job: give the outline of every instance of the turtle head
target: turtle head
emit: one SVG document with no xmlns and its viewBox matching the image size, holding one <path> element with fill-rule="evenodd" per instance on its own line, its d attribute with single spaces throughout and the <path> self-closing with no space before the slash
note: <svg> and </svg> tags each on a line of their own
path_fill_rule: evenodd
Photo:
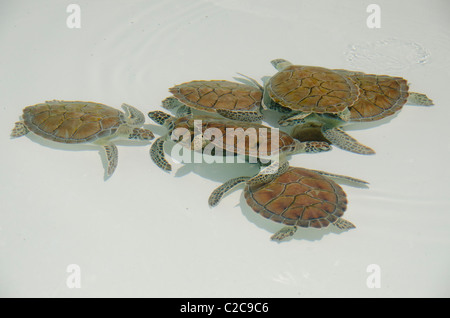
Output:
<svg viewBox="0 0 450 318">
<path fill-rule="evenodd" d="M 170 128 L 176 118 L 168 114 L 161 111 L 153 111 L 148 113 L 149 118 L 151 119 L 158 124 L 164 126 L 168 128 Z"/>
<path fill-rule="evenodd" d="M 292 63 L 284 59 L 275 59 L 271 61 L 271 63 L 278 71 L 282 71 L 283 70 L 287 67 L 291 65 L 292 65 Z"/>
<path fill-rule="evenodd" d="M 175 109 L 180 106 L 180 102 L 174 97 L 168 97 L 162 101 L 162 107 L 168 110 L 172 110 Z"/>
<path fill-rule="evenodd" d="M 144 115 L 141 111 L 134 107 L 125 103 L 123 103 L 121 107 L 124 109 L 127 123 L 133 126 L 137 126 L 138 127 L 142 126 L 145 122 L 145 118 Z"/>
</svg>

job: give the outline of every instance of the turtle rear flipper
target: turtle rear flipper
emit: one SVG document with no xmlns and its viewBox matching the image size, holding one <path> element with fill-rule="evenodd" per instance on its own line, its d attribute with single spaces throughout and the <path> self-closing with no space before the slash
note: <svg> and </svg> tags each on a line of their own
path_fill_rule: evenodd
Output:
<svg viewBox="0 0 450 318">
<path fill-rule="evenodd" d="M 12 137 L 10 138 L 15 138 L 20 137 L 26 135 L 29 131 L 25 124 L 22 122 L 16 122 L 14 128 L 13 128 L 10 136 Z"/>
<path fill-rule="evenodd" d="M 285 226 L 277 232 L 271 236 L 271 240 L 276 241 L 281 241 L 285 239 L 294 235 L 297 230 L 297 227 L 295 226 Z"/>
<path fill-rule="evenodd" d="M 352 223 L 344 219 L 340 218 L 338 218 L 333 224 L 340 229 L 347 229 L 356 228 L 356 226 Z"/>
<path fill-rule="evenodd" d="M 342 130 L 336 127 L 335 128 L 327 129 L 322 127 L 322 132 L 325 138 L 329 140 L 333 144 L 342 149 L 355 153 L 368 155 L 369 154 L 375 154 L 374 150 L 358 142 L 357 140 L 350 136 Z"/>
<path fill-rule="evenodd" d="M 429 106 L 434 105 L 433 101 L 430 99 L 424 94 L 412 92 L 410 92 L 407 101 L 407 103 L 411 105 L 425 106 Z"/>
</svg>

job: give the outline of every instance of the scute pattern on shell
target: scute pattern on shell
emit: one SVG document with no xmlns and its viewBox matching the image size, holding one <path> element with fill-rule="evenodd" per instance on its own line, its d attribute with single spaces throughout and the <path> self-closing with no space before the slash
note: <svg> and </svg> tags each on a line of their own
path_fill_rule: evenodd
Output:
<svg viewBox="0 0 450 318">
<path fill-rule="evenodd" d="M 214 118 L 202 117 L 196 117 L 195 119 L 188 117 L 183 117 L 176 120 L 174 125 L 175 129 L 178 128 L 187 129 L 191 135 L 191 142 L 194 138 L 196 133 L 194 129 L 194 121 L 201 121 L 203 137 L 209 140 L 213 138 L 212 143 L 225 151 L 232 153 L 254 157 L 264 157 L 264 155 L 270 156 L 294 150 L 296 143 L 295 139 L 286 133 L 282 131 L 262 125 L 253 123 L 239 122 Z M 245 141 L 244 145 L 241 141 Z"/>
<path fill-rule="evenodd" d="M 402 109 L 403 105 L 407 102 L 408 96 L 408 85 L 406 80 L 400 77 L 382 76 L 360 73 L 350 76 L 357 84 L 361 90 L 361 94 L 358 100 L 350 109 L 351 116 L 349 120 L 357 122 L 364 122 L 378 120 L 394 114 Z"/>
<path fill-rule="evenodd" d="M 116 131 L 119 126 L 125 122 L 123 113 L 116 109 L 102 104 L 86 102 L 57 102 L 53 101 L 23 108 L 23 119 L 25 124 L 31 131 L 40 136 L 57 142 L 68 143 L 78 143 L 91 142 L 103 137 L 111 135 Z"/>
<path fill-rule="evenodd" d="M 341 112 L 356 102 L 360 93 L 358 88 L 352 80 L 333 71 L 322 67 L 292 65 L 275 74 L 270 80 L 267 86 L 267 90 L 272 100 L 284 107 L 297 111 L 335 114 Z"/>
<path fill-rule="evenodd" d="M 245 111 L 251 111 L 257 109 L 261 106 L 262 94 L 261 89 L 248 85 L 226 81 L 193 81 L 177 85 L 168 90 L 181 102 L 189 106 L 203 110 L 213 112 L 218 109 L 226 110 Z"/>
<path fill-rule="evenodd" d="M 271 182 L 263 185 L 253 186 L 247 185 L 244 191 L 244 195 L 249 206 L 256 212 L 273 221 L 293 226 L 310 227 L 320 228 L 325 227 L 332 223 L 342 216 L 346 209 L 347 205 L 347 200 L 346 195 L 342 188 L 333 181 L 313 171 L 307 169 L 295 167 L 290 167 L 287 171 L 276 178 Z"/>
</svg>

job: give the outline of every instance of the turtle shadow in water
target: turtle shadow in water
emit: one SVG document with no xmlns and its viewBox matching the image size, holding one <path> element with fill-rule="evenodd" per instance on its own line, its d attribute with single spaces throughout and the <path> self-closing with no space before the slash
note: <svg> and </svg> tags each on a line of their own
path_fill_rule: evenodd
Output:
<svg viewBox="0 0 450 318">
<path fill-rule="evenodd" d="M 387 124 L 389 123 L 403 112 L 408 110 L 408 108 L 418 108 L 431 107 L 434 105 L 421 105 L 409 104 L 405 104 L 402 109 L 394 114 L 382 119 L 370 122 L 353 122 L 348 124 L 348 126 L 344 126 L 345 131 L 346 130 L 362 130 L 375 128 L 382 125 Z M 403 108 L 407 108 L 406 110 Z"/>
<path fill-rule="evenodd" d="M 346 125 L 342 128 L 346 131 L 363 130 L 365 130 L 375 128 L 389 123 L 400 114 L 399 113 L 398 111 L 397 113 L 382 119 L 370 122 L 353 122 Z"/>
<path fill-rule="evenodd" d="M 279 112 L 272 110 L 268 109 L 266 110 L 262 110 L 262 112 L 264 116 L 264 121 L 270 126 L 274 128 L 276 128 L 288 133 L 288 131 L 290 128 L 289 126 L 287 127 L 280 126 L 278 123 L 281 118 L 283 114 Z"/>
<path fill-rule="evenodd" d="M 382 125 L 390 123 L 393 120 L 403 112 L 408 110 L 408 108 L 418 108 L 431 107 L 434 105 L 423 105 L 409 104 L 405 104 L 401 110 L 393 114 L 382 119 L 369 122 L 354 122 L 347 124 L 349 125 L 344 126 L 344 130 L 352 131 L 355 130 L 363 130 L 375 128 Z"/>
<path fill-rule="evenodd" d="M 229 162 L 229 163 L 226 162 L 227 158 L 222 157 L 224 162 L 220 163 L 215 162 L 213 163 L 183 163 L 183 166 L 178 169 L 175 173 L 175 177 L 179 178 L 184 176 L 191 172 L 196 174 L 203 178 L 208 179 L 212 181 L 219 182 L 218 186 L 232 178 L 243 176 L 253 176 L 259 172 L 259 165 L 245 162 L 241 163 L 236 161 L 236 157 L 231 157 L 234 161 L 233 163 Z M 212 187 L 211 192 L 214 190 Z"/>
<path fill-rule="evenodd" d="M 240 206 L 243 214 L 250 222 L 254 224 L 259 228 L 266 230 L 268 233 L 268 239 L 269 241 L 271 236 L 285 226 L 284 224 L 275 222 L 265 218 L 254 211 L 246 202 L 243 192 L 240 197 Z M 292 237 L 285 239 L 281 241 L 272 241 L 275 243 L 284 243 L 288 242 L 292 240 L 298 240 L 317 241 L 322 239 L 326 235 L 331 234 L 329 233 L 339 234 L 348 230 L 341 230 L 330 224 L 328 227 L 319 229 L 315 228 L 306 228 L 298 227 L 297 231 Z"/>
<path fill-rule="evenodd" d="M 154 124 L 144 124 L 142 127 L 142 128 L 150 130 L 155 135 L 155 139 L 159 137 L 157 136 L 163 136 L 167 134 L 167 129 L 164 127 L 160 125 Z M 153 141 L 154 140 L 149 141 L 152 143 Z"/>
</svg>

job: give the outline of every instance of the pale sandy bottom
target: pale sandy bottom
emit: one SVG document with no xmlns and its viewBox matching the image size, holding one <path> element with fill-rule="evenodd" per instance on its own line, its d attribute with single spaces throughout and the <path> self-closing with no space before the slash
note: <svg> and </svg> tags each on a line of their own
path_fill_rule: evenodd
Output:
<svg viewBox="0 0 450 318">
<path fill-rule="evenodd" d="M 0 296 L 78 297 L 107 296 L 186 297 L 439 297 L 450 296 L 450 212 L 448 159 L 450 155 L 448 124 L 449 114 L 450 52 L 449 3 L 445 1 L 376 2 L 381 6 L 381 29 L 368 29 L 366 4 L 359 1 L 76 1 L 81 9 L 81 29 L 69 29 L 66 23 L 68 1 L 4 1 L 0 6 L 0 87 L 0 143 L 2 158 L 0 169 Z M 126 102 L 146 112 L 157 109 L 172 85 L 196 79 L 233 79 L 237 71 L 258 79 L 275 72 L 269 61 L 275 58 L 285 58 L 295 63 L 403 76 L 410 82 L 411 90 L 428 94 L 435 102 L 433 108 L 406 106 L 399 115 L 376 124 L 347 127 L 353 136 L 377 151 L 375 156 L 360 156 L 335 148 L 332 152 L 310 155 L 300 154 L 292 157 L 291 165 L 343 174 L 370 181 L 368 189 L 342 185 L 350 200 L 345 217 L 357 226 L 345 233 L 332 228 L 319 231 L 314 229 L 299 230 L 291 241 L 276 244 L 269 239 L 281 226 L 264 219 L 247 207 L 240 188 L 230 194 L 213 210 L 207 206 L 207 197 L 213 189 L 231 177 L 254 174 L 257 168 L 244 164 L 174 164 L 175 172 L 165 174 L 150 161 L 148 144 L 119 143 L 119 165 L 113 177 L 105 182 L 98 148 L 91 147 L 66 147 L 27 137 L 11 140 L 9 134 L 23 107 L 53 99 L 95 101 L 117 107 Z M 72 268 L 81 269 L 81 288 L 69 288 Z M 369 288 L 374 274 L 372 268 L 379 269 L 380 288 Z M 166 132 L 147 119 L 147 126 L 160 135 Z"/>
</svg>

